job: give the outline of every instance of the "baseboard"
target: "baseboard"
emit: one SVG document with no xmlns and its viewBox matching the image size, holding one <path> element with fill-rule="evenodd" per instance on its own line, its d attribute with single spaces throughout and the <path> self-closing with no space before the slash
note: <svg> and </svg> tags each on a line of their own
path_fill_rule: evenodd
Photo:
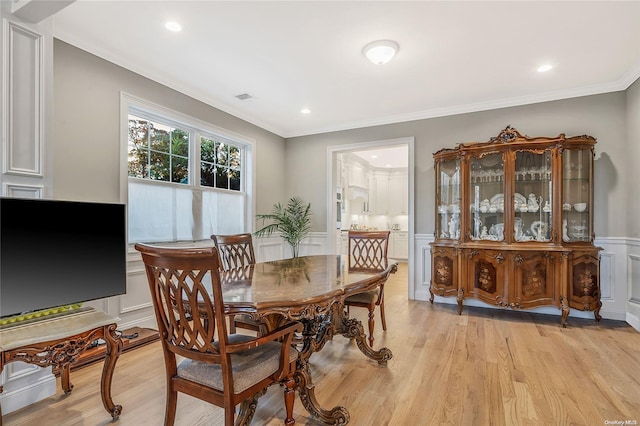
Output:
<svg viewBox="0 0 640 426">
<path fill-rule="evenodd" d="M 626 316 L 626 322 L 632 326 L 635 329 L 640 332 L 640 318 L 627 311 Z"/>
<path fill-rule="evenodd" d="M 42 400 L 55 395 L 57 391 L 56 384 L 56 378 L 53 374 L 48 374 L 31 383 L 13 390 L 9 390 L 6 386 L 2 394 L 0 394 L 0 403 L 2 407 L 2 414 L 4 415 L 25 407 Z"/>
</svg>

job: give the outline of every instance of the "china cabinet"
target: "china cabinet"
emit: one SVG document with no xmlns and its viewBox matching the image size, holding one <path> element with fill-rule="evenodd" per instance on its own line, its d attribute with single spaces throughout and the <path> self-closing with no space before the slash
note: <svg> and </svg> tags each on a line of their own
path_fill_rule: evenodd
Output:
<svg viewBox="0 0 640 426">
<path fill-rule="evenodd" d="M 590 136 L 527 137 L 509 126 L 487 142 L 461 143 L 450 149 L 442 149 L 434 154 L 436 181 L 436 209 L 435 240 L 431 243 L 432 271 L 430 290 L 432 303 L 435 295 L 456 297 L 460 314 L 465 298 L 474 298 L 499 307 L 523 309 L 547 305 L 556 306 L 562 310 L 561 322 L 564 327 L 571 308 L 593 312 L 596 320 L 600 319 L 599 247 L 593 245 L 593 162 L 596 140 Z"/>
</svg>

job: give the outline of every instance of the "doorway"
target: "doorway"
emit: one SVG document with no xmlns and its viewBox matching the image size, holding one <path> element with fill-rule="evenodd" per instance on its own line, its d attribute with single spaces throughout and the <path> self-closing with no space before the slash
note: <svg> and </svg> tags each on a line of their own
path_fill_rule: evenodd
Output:
<svg viewBox="0 0 640 426">
<path fill-rule="evenodd" d="M 327 176 L 327 221 L 327 242 L 328 252 L 340 253 L 341 248 L 342 232 L 354 226 L 360 229 L 391 229 L 393 238 L 398 242 L 398 250 L 390 251 L 391 258 L 398 257 L 402 263 L 406 260 L 408 272 L 408 299 L 414 299 L 415 295 L 413 266 L 414 262 L 414 137 L 373 141 L 328 147 Z M 391 156 L 398 148 L 402 149 L 407 170 L 390 163 Z M 386 161 L 380 161 L 380 155 L 386 156 Z M 344 172 L 347 165 L 354 168 Z M 406 209 L 399 208 L 406 201 Z M 385 183 L 385 177 L 390 180 Z M 379 156 L 374 160 L 373 155 Z"/>
</svg>

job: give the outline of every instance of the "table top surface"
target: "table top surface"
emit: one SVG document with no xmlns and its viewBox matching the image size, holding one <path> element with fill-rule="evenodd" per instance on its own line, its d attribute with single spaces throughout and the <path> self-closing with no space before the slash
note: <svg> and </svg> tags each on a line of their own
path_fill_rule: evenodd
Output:
<svg viewBox="0 0 640 426">
<path fill-rule="evenodd" d="M 232 308 L 250 308 L 258 311 L 273 307 L 293 307 L 325 302 L 374 288 L 397 266 L 392 261 L 387 269 L 381 270 L 349 270 L 347 257 L 338 255 L 315 255 L 260 263 L 220 273 L 225 303 Z"/>
<path fill-rule="evenodd" d="M 101 311 L 94 310 L 91 308 L 84 308 L 81 310 L 60 316 L 48 318 L 27 322 L 0 330 L 0 351 L 7 351 L 28 345 L 42 342 L 51 341 L 82 333 L 95 328 L 117 323 L 119 318 L 110 316 Z"/>
</svg>

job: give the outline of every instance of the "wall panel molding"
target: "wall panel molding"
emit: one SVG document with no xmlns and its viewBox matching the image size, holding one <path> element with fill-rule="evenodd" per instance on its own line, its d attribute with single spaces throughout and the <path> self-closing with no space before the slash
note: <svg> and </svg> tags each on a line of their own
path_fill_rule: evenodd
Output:
<svg viewBox="0 0 640 426">
<path fill-rule="evenodd" d="M 36 177 L 43 177 L 43 140 L 44 106 L 43 102 L 44 84 L 44 46 L 43 35 L 3 18 L 3 79 L 2 83 L 4 96 L 2 120 L 4 149 L 3 173 L 17 175 Z"/>
<path fill-rule="evenodd" d="M 29 198 L 40 199 L 43 197 L 44 187 L 40 185 L 27 185 L 6 183 L 4 184 L 3 193 L 4 196 L 19 198 Z"/>
</svg>

